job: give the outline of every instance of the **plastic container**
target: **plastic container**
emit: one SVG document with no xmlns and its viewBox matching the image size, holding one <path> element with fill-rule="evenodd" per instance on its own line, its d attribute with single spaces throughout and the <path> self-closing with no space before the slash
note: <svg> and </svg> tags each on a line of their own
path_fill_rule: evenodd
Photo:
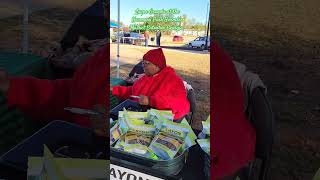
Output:
<svg viewBox="0 0 320 180">
<path fill-rule="evenodd" d="M 171 160 L 155 160 L 144 157 L 119 150 L 111 146 L 110 147 L 110 157 L 111 163 L 132 169 L 141 172 L 158 176 L 159 177 L 163 176 L 168 177 L 176 176 L 183 168 L 186 162 L 188 151 L 185 151 L 184 153 L 177 156 Z M 147 107 L 141 106 L 136 102 L 131 100 L 126 100 L 121 103 L 110 111 L 110 117 L 114 119 L 118 119 L 118 112 L 123 110 L 123 106 L 127 109 L 130 108 L 130 110 L 143 112 L 147 111 Z"/>
<path fill-rule="evenodd" d="M 129 153 L 110 147 L 110 157 L 111 163 L 116 164 L 118 164 L 140 172 L 143 172 L 156 175 L 169 176 L 174 176 L 178 174 L 183 168 L 186 162 L 187 152 L 187 151 L 183 154 L 181 154 L 173 159 L 171 160 L 154 160 L 133 154 Z"/>
<path fill-rule="evenodd" d="M 115 78 L 110 78 L 110 84 L 111 86 L 115 86 L 119 85 L 121 86 L 125 86 L 127 85 L 125 81 L 121 79 Z M 110 108 L 113 108 L 119 104 L 119 101 L 117 97 L 113 96 L 111 92 L 110 93 Z"/>
<path fill-rule="evenodd" d="M 123 110 L 123 108 L 126 108 L 126 110 L 133 111 L 142 112 L 146 112 L 148 108 L 147 106 L 143 106 L 139 105 L 139 103 L 128 99 L 119 104 L 110 111 L 110 117 L 114 120 L 118 119 L 118 112 Z"/>
</svg>

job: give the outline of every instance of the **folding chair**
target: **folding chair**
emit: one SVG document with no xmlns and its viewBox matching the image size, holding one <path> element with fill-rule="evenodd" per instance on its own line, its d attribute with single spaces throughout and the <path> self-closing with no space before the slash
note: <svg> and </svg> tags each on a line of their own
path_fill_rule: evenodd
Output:
<svg viewBox="0 0 320 180">
<path fill-rule="evenodd" d="M 274 117 L 269 100 L 268 99 L 263 88 L 261 87 L 256 87 L 253 91 L 248 98 L 248 106 L 246 110 L 246 114 L 248 119 L 252 124 L 256 131 L 256 140 L 255 159 L 251 162 L 250 162 L 248 166 L 241 169 L 234 177 L 238 177 L 242 180 L 269 180 L 269 172 L 271 161 L 272 148 L 274 136 Z"/>
<path fill-rule="evenodd" d="M 194 91 L 194 90 L 190 84 L 188 84 L 185 80 L 184 83 L 187 93 L 187 97 L 190 104 L 190 111 L 185 117 L 189 123 L 191 126 L 193 122 L 194 115 L 196 112 L 196 97 Z"/>
</svg>

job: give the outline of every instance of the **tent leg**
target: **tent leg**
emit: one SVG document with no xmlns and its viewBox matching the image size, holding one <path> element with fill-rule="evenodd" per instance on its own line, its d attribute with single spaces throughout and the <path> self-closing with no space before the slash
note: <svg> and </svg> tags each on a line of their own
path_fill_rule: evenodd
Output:
<svg viewBox="0 0 320 180">
<path fill-rule="evenodd" d="M 120 57 L 119 53 L 120 43 L 119 45 L 120 41 L 120 31 L 119 33 L 120 29 L 120 0 L 118 0 L 118 30 L 117 35 L 118 35 L 117 39 L 118 37 L 117 50 L 117 78 L 119 78 L 119 71 L 120 65 L 120 61 L 119 57 Z"/>
<path fill-rule="evenodd" d="M 23 24 L 23 30 L 22 47 L 22 53 L 27 54 L 28 52 L 28 24 L 29 8 L 29 0 L 25 0 L 24 3 L 24 7 Z"/>
</svg>

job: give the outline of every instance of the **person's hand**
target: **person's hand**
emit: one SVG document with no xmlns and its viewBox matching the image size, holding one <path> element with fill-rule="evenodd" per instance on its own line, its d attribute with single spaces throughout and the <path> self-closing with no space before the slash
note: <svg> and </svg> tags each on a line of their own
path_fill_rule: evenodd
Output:
<svg viewBox="0 0 320 180">
<path fill-rule="evenodd" d="M 45 48 L 45 49 L 41 51 L 41 56 L 47 58 L 49 60 L 54 59 L 54 58 L 62 56 L 64 52 L 62 48 L 59 43 L 55 43 L 50 46 L 51 47 Z"/>
<path fill-rule="evenodd" d="M 139 104 L 142 105 L 149 105 L 149 97 L 148 96 L 140 95 Z"/>
<path fill-rule="evenodd" d="M 2 70 L 0 70 L 0 90 L 3 94 L 7 94 L 8 90 L 10 86 L 10 82 L 9 77 L 6 71 Z"/>
<path fill-rule="evenodd" d="M 97 136 L 105 137 L 109 137 L 109 131 L 110 133 L 109 126 L 109 122 L 106 111 L 106 107 L 103 105 L 95 105 L 94 108 L 94 110 L 100 112 L 104 114 L 101 118 L 101 116 L 94 115 L 90 117 L 91 122 L 91 126 Z"/>
<path fill-rule="evenodd" d="M 112 92 L 113 88 L 110 84 L 110 92 Z"/>
</svg>

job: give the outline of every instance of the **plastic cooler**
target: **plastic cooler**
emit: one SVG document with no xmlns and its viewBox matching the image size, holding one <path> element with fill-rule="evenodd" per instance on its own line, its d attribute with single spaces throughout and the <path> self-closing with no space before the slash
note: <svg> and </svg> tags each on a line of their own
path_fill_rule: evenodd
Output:
<svg viewBox="0 0 320 180">
<path fill-rule="evenodd" d="M 119 85 L 126 86 L 126 82 L 124 80 L 116 78 L 110 78 L 110 84 L 111 86 L 115 86 Z M 118 103 L 119 105 L 119 101 L 117 97 L 113 96 L 111 92 L 110 93 L 110 108 L 114 108 Z"/>
<path fill-rule="evenodd" d="M 173 159 L 164 161 L 164 160 L 157 161 L 140 156 L 121 151 L 111 147 L 110 150 L 110 159 L 112 164 L 114 164 L 128 168 L 136 171 L 148 174 L 158 177 L 166 179 L 175 179 L 176 177 L 180 172 L 183 168 L 186 162 L 187 153 L 181 154 Z"/>
<path fill-rule="evenodd" d="M 44 58 L 39 56 L 21 54 L 17 53 L 6 53 L 0 52 L 0 68 L 5 69 L 10 75 L 17 76 L 22 76 L 26 75 L 35 77 L 40 78 L 50 79 L 53 75 L 51 68 L 49 66 L 47 59 Z"/>
<path fill-rule="evenodd" d="M 176 175 L 182 170 L 186 162 L 188 152 L 186 152 L 177 156 L 171 160 L 154 160 L 133 154 L 122 151 L 112 147 L 110 147 L 110 159 L 111 163 L 120 166 L 128 168 L 133 170 L 151 175 L 165 179 L 180 179 Z M 133 111 L 147 111 L 146 107 L 141 107 L 137 102 L 130 100 L 126 100 L 117 106 L 113 108 L 110 112 L 110 117 L 117 120 L 118 112 L 121 111 L 125 106 L 126 110 L 129 106 Z"/>
</svg>

